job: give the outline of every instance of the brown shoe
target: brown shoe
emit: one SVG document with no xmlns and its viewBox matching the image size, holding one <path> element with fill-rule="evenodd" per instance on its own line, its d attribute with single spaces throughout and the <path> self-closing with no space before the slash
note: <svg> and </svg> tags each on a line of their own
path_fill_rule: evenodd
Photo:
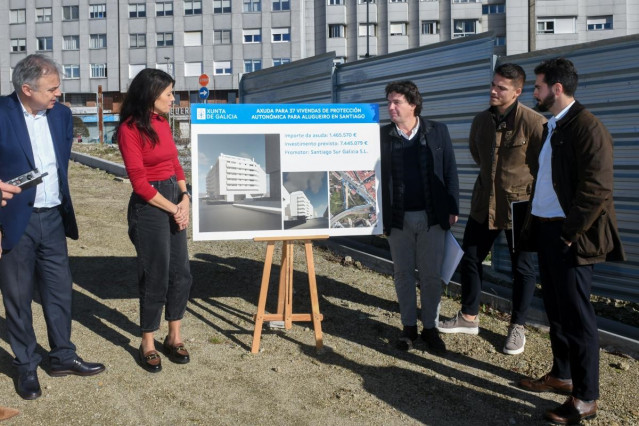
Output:
<svg viewBox="0 0 639 426">
<path fill-rule="evenodd" d="M 165 353 L 169 358 L 172 362 L 180 364 L 185 364 L 190 362 L 190 357 L 189 353 L 182 342 L 174 345 L 168 345 L 168 335 L 163 342 L 163 348 Z"/>
<path fill-rule="evenodd" d="M 5 407 L 0 406 L 0 420 L 5 420 L 15 416 L 19 414 L 19 411 L 15 409 L 11 408 Z"/>
<path fill-rule="evenodd" d="M 570 396 L 565 403 L 554 409 L 546 411 L 544 417 L 551 422 L 558 424 L 579 424 L 581 420 L 591 419 L 596 417 L 597 407 L 596 401 L 586 402 L 572 396 Z"/>
<path fill-rule="evenodd" d="M 554 392 L 566 394 L 571 394 L 573 387 L 571 379 L 559 379 L 554 377 L 549 374 L 547 374 L 538 379 L 524 378 L 519 381 L 519 386 L 525 389 L 535 392 Z"/>
</svg>

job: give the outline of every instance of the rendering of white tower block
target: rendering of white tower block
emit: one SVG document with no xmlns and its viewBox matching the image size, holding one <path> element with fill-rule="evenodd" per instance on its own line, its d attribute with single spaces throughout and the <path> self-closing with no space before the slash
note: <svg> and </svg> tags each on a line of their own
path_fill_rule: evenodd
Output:
<svg viewBox="0 0 639 426">
<path fill-rule="evenodd" d="M 303 216 L 307 218 L 312 218 L 314 215 L 314 210 L 312 205 L 306 196 L 303 191 L 295 191 L 290 194 L 290 211 L 291 217 L 298 217 Z"/>
<path fill-rule="evenodd" d="M 230 202 L 241 200 L 247 198 L 258 198 L 263 197 L 267 194 L 266 174 L 259 164 L 253 160 L 248 158 L 220 154 L 216 163 L 211 168 L 207 174 L 206 181 L 207 192 L 209 197 L 213 199 L 224 200 Z"/>
</svg>

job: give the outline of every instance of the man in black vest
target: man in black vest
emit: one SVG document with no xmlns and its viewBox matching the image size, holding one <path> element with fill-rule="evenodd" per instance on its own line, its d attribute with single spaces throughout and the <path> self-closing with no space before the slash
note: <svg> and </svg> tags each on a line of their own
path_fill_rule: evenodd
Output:
<svg viewBox="0 0 639 426">
<path fill-rule="evenodd" d="M 441 292 L 441 280 L 440 276 L 446 232 L 459 218 L 458 200 L 459 184 L 453 148 L 446 125 L 420 117 L 422 98 L 416 85 L 410 81 L 391 82 L 386 87 L 386 95 L 391 123 L 380 129 L 381 149 L 382 195 L 384 231 L 388 238 L 394 265 L 394 279 L 400 310 L 403 332 L 396 346 L 401 350 L 409 350 L 417 338 L 417 302 L 414 270 L 418 268 L 420 285 L 421 319 L 424 327 L 421 336 L 432 353 L 443 356 L 446 352 L 446 347 L 437 330 Z"/>
</svg>

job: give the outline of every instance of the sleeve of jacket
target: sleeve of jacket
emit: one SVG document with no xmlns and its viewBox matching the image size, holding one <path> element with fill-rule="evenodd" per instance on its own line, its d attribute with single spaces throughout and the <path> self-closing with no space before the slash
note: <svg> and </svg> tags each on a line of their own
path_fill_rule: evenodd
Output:
<svg viewBox="0 0 639 426">
<path fill-rule="evenodd" d="M 598 119 L 592 117 L 586 120 L 590 124 L 580 126 L 574 137 L 576 142 L 574 148 L 577 176 L 577 185 L 573 202 L 566 216 L 562 234 L 562 238 L 573 242 L 577 240 L 581 234 L 587 231 L 601 214 L 605 201 L 612 197 L 614 177 L 613 172 L 613 144 L 611 135 Z M 582 123 L 587 122 L 583 118 Z"/>
<path fill-rule="evenodd" d="M 455 215 L 459 215 L 459 185 L 458 174 L 454 151 L 452 143 L 448 129 L 446 125 L 442 125 L 441 135 L 444 152 L 443 161 L 444 159 L 444 182 L 445 182 L 448 199 L 449 214 Z"/>
<path fill-rule="evenodd" d="M 479 150 L 477 145 L 474 140 L 474 135 L 477 135 L 478 131 L 477 128 L 479 119 L 477 115 L 473 120 L 470 131 L 468 139 L 469 146 L 469 150 L 471 154 L 473 159 L 477 165 L 480 165 L 480 161 Z"/>
</svg>

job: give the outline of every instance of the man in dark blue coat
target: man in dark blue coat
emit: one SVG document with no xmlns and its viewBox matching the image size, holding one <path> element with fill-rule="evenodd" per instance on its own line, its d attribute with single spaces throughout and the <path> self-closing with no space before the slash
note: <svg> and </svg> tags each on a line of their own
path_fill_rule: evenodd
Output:
<svg viewBox="0 0 639 426">
<path fill-rule="evenodd" d="M 394 281 L 399 304 L 403 331 L 397 343 L 398 350 L 409 350 L 417 338 L 417 307 L 414 269 L 419 271 L 422 330 L 421 336 L 432 353 L 442 356 L 447 351 L 437 329 L 442 287 L 440 276 L 446 232 L 458 219 L 458 174 L 452 145 L 446 125 L 420 117 L 422 98 L 416 85 L 408 80 L 387 84 L 386 89 L 389 115 L 392 122 L 380 129 L 381 151 L 382 193 L 384 231 L 388 238 L 394 265 Z"/>
<path fill-rule="evenodd" d="M 14 363 L 18 372 L 16 386 L 18 394 L 25 399 L 36 399 L 42 394 L 36 371 L 42 357 L 35 352 L 37 343 L 33 327 L 31 305 L 35 292 L 39 293 L 46 322 L 50 349 L 50 374 L 55 377 L 70 374 L 85 376 L 101 373 L 106 368 L 101 364 L 85 362 L 77 356 L 75 347 L 70 339 L 71 330 L 72 279 L 69 265 L 66 237 L 78 239 L 78 231 L 68 185 L 68 168 L 73 132 L 71 111 L 65 106 L 57 103 L 57 97 L 61 95 L 59 69 L 56 63 L 45 55 L 28 55 L 15 66 L 12 78 L 15 92 L 6 97 L 0 97 L 0 180 L 5 181 L 36 169 L 45 176 L 42 182 L 15 195 L 9 204 L 0 210 L 0 222 L 3 228 L 2 249 L 3 253 L 0 262 L 0 287 L 6 312 L 9 341 L 15 356 Z"/>
</svg>

